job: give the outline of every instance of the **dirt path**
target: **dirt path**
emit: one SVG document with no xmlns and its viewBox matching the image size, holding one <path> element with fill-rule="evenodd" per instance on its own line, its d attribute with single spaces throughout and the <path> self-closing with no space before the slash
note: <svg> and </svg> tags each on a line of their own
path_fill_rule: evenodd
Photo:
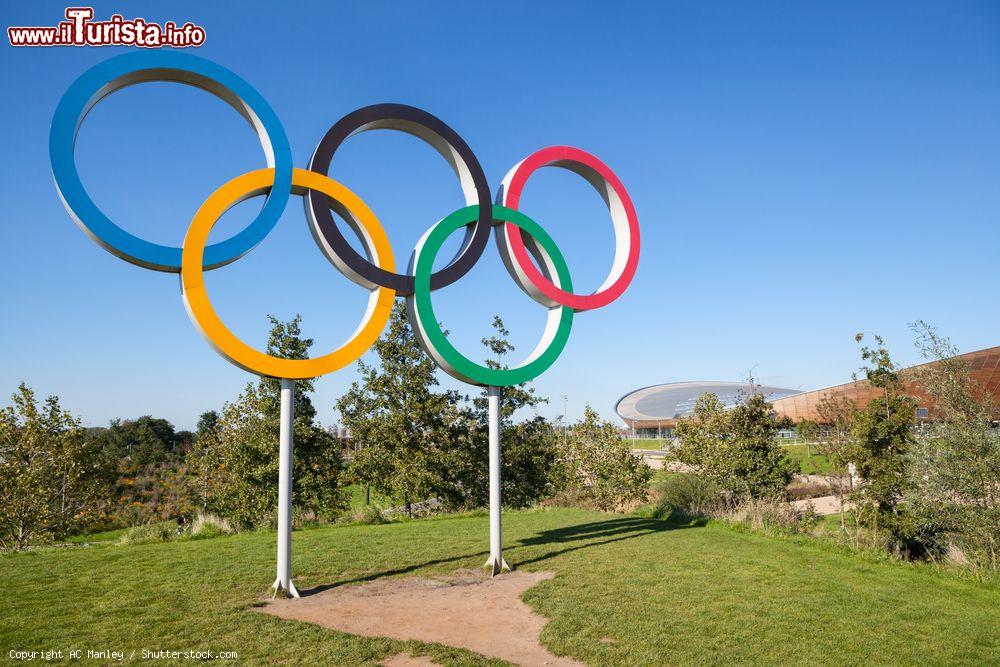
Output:
<svg viewBox="0 0 1000 667">
<path fill-rule="evenodd" d="M 793 503 L 797 509 L 804 510 L 807 504 L 812 504 L 816 514 L 822 516 L 839 513 L 839 504 L 836 496 L 827 496 L 801 500 L 795 501 Z M 847 504 L 845 508 L 849 507 Z"/>
<path fill-rule="evenodd" d="M 555 576 L 552 572 L 539 573 L 516 571 L 490 579 L 483 571 L 462 571 L 451 576 L 431 578 L 386 579 L 360 585 L 338 587 L 294 600 L 276 600 L 257 610 L 283 618 L 308 622 L 352 634 L 429 642 L 464 648 L 521 665 L 552 665 L 558 667 L 579 666 L 580 662 L 554 655 L 540 644 L 539 636 L 548 619 L 533 612 L 519 597 L 531 586 Z"/>
</svg>

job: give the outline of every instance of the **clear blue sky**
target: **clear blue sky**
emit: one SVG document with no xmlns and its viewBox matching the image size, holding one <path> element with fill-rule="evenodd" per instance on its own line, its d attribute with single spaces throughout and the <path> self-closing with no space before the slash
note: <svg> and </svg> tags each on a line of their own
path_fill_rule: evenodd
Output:
<svg viewBox="0 0 1000 667">
<path fill-rule="evenodd" d="M 625 3 L 612 10 L 583 3 L 309 3 L 97 2 L 97 19 L 117 12 L 158 22 L 190 20 L 207 28 L 207 44 L 193 51 L 237 71 L 268 99 L 286 126 L 297 166 L 304 166 L 327 126 L 358 106 L 391 100 L 421 106 L 451 123 L 477 153 L 494 189 L 510 166 L 538 147 L 564 142 L 602 157 L 629 187 L 643 227 L 643 252 L 637 277 L 626 295 L 606 309 L 579 315 L 562 358 L 535 384 L 552 402 L 542 414 L 561 415 L 563 393 L 574 418 L 588 401 L 610 419 L 617 397 L 638 386 L 680 380 L 738 380 L 749 371 L 770 384 L 807 389 L 847 380 L 859 363 L 853 333 L 879 331 L 902 363 L 918 361 L 907 323 L 925 318 L 966 351 L 1000 344 L 1000 7 L 995 3 Z M 0 245 L 3 249 L 0 390 L 7 395 L 24 379 L 43 394 L 55 393 L 89 425 L 151 412 L 190 429 L 200 412 L 233 398 L 251 377 L 216 355 L 194 331 L 182 306 L 177 277 L 136 268 L 106 253 L 76 228 L 57 199 L 47 158 L 47 133 L 53 108 L 74 77 L 119 48 L 11 49 L 4 40 L 0 53 L 4 100 L 0 108 L 4 162 Z M 250 129 L 230 108 L 204 92 L 171 84 L 147 84 L 118 92 L 95 108 L 81 130 L 77 161 L 91 195 L 124 228 L 158 242 L 179 244 L 193 212 L 211 191 L 237 174 L 263 166 L 263 155 Z M 366 295 L 332 268 L 315 247 L 294 199 L 274 233 L 243 260 L 210 274 L 207 284 L 225 322 L 248 341 L 264 342 L 267 312 L 286 318 L 300 312 L 317 352 L 335 347 L 355 329 Z M 438 155 L 410 137 L 380 131 L 353 138 L 338 155 L 336 178 L 363 196 L 385 225 L 401 262 L 427 227 L 462 204 L 458 183 Z M 521 206 L 561 244 L 579 290 L 594 290 L 610 267 L 612 231 L 599 199 L 583 182 L 561 170 L 546 170 L 530 182 Z M 436 308 L 460 349 L 479 357 L 492 313 L 503 315 L 520 353 L 530 351 L 542 329 L 545 313 L 514 286 L 491 247 L 468 277 L 435 295 Z M 53 25 L 61 18 L 64 3 L 26 2 L 4 4 L 4 25 Z M 353 368 L 321 379 L 314 398 L 324 423 L 337 421 L 331 403 L 356 376 Z M 228 236 L 253 216 L 260 198 L 229 212 L 213 238 Z"/>
</svg>

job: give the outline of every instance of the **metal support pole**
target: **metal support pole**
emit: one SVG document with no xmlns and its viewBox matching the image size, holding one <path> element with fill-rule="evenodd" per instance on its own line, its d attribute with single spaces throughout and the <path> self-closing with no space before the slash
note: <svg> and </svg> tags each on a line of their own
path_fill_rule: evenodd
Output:
<svg viewBox="0 0 1000 667">
<path fill-rule="evenodd" d="M 500 387 L 489 386 L 488 391 L 489 456 L 490 546 L 490 555 L 486 562 L 485 567 L 491 568 L 491 576 L 495 576 L 505 569 L 509 571 L 510 567 L 503 558 L 502 553 L 501 518 L 501 462 L 499 412 Z"/>
<path fill-rule="evenodd" d="M 292 480 L 294 401 L 294 381 L 282 378 L 281 382 L 280 399 L 279 463 L 277 566 L 277 576 L 273 585 L 275 597 L 279 590 L 284 590 L 289 597 L 298 598 L 299 594 L 291 580 L 290 569 L 291 562 Z"/>
</svg>

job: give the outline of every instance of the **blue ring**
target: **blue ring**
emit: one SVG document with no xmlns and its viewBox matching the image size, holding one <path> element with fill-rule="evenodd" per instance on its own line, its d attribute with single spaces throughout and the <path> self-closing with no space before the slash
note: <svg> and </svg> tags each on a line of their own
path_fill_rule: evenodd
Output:
<svg viewBox="0 0 1000 667">
<path fill-rule="evenodd" d="M 215 95 L 235 108 L 257 131 L 266 153 L 270 144 L 268 165 L 275 167 L 275 180 L 260 213 L 247 227 L 234 236 L 205 249 L 205 270 L 216 268 L 236 260 L 262 241 L 274 226 L 285 208 L 291 192 L 293 165 L 289 143 L 283 127 L 273 109 L 251 85 L 231 71 L 200 57 L 169 51 L 141 51 L 114 57 L 89 69 L 70 86 L 56 108 L 50 131 L 49 154 L 56 187 L 67 210 L 81 228 L 100 245 L 120 258 L 146 268 L 168 272 L 180 272 L 182 248 L 156 244 L 132 235 L 111 221 L 96 205 L 85 190 L 76 167 L 74 154 L 77 131 L 90 109 L 107 95 L 125 86 L 147 81 L 173 81 L 195 86 Z"/>
</svg>

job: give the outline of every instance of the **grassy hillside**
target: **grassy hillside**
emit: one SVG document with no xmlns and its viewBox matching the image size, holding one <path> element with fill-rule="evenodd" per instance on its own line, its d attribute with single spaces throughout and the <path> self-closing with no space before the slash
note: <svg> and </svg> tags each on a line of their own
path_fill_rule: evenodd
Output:
<svg viewBox="0 0 1000 667">
<path fill-rule="evenodd" d="M 819 545 L 738 532 L 722 526 L 690 526 L 634 516 L 617 516 L 574 510 L 548 510 L 505 514 L 506 557 L 515 567 L 555 571 L 559 576 L 528 591 L 525 601 L 552 620 L 542 637 L 551 650 L 595 664 L 682 664 L 749 661 L 798 664 L 891 663 L 989 663 L 998 656 L 996 613 L 1000 603 L 998 586 L 959 579 L 927 567 L 871 560 Z M 245 663 L 352 664 L 374 661 L 405 649 L 426 652 L 445 664 L 488 664 L 470 653 L 449 648 L 356 637 L 248 612 L 273 579 L 274 533 L 257 533 L 215 539 L 123 547 L 108 545 L 49 550 L 0 558 L 8 592 L 0 600 L 0 648 L 6 657 L 10 649 L 39 648 L 189 649 L 235 650 Z M 296 532 L 294 538 L 296 584 L 301 589 L 330 584 L 345 585 L 381 577 L 446 572 L 480 565 L 486 554 L 488 517 L 466 516 L 378 526 L 334 527 Z"/>
</svg>

